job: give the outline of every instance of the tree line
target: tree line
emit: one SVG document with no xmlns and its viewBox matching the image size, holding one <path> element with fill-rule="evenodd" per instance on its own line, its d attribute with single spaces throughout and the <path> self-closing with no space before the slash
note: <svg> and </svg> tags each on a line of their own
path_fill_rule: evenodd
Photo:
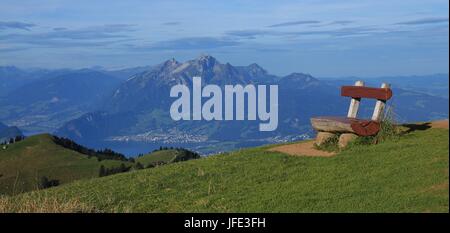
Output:
<svg viewBox="0 0 450 233">
<path fill-rule="evenodd" d="M 99 177 L 102 177 L 114 174 L 120 173 L 127 172 L 131 170 L 131 166 L 124 166 L 126 165 L 122 163 L 119 167 L 115 167 L 107 168 L 103 165 L 100 166 L 99 173 Z"/>
<path fill-rule="evenodd" d="M 114 151 L 108 148 L 106 148 L 102 150 L 96 150 L 85 147 L 77 143 L 70 139 L 62 137 L 53 136 L 53 139 L 55 143 L 68 149 L 70 149 L 86 155 L 90 158 L 91 157 L 95 157 L 99 160 L 97 161 L 106 160 L 113 160 L 128 161 L 132 162 L 135 160 L 127 158 L 125 155 Z"/>
<path fill-rule="evenodd" d="M 57 186 L 60 184 L 59 180 L 53 179 L 49 179 L 48 177 L 44 176 L 42 176 L 39 181 L 38 184 L 38 188 L 40 189 L 44 189 Z"/>
<path fill-rule="evenodd" d="M 197 159 L 201 157 L 199 153 L 180 147 L 166 147 L 160 146 L 159 149 L 156 149 L 149 153 L 150 154 L 154 152 L 168 150 L 174 150 L 178 152 L 176 157 L 174 161 L 172 162 L 186 161 L 192 159 Z M 144 154 L 139 154 L 138 157 L 140 157 L 144 156 Z"/>
<path fill-rule="evenodd" d="M 138 170 L 152 168 L 156 167 L 170 163 L 190 160 L 193 159 L 197 159 L 201 157 L 197 152 L 194 152 L 184 148 L 178 147 L 177 148 L 171 147 L 161 147 L 155 150 L 151 153 L 158 151 L 165 150 L 176 150 L 177 152 L 175 159 L 169 162 L 159 161 L 154 161 L 150 163 L 145 166 L 139 162 L 135 162 L 134 158 L 130 158 L 127 160 L 135 164 L 132 166 L 126 166 L 122 163 L 119 167 L 115 167 L 107 168 L 103 165 L 100 166 L 99 171 L 99 177 L 101 177 L 119 173 L 127 172 L 131 170 Z M 144 155 L 139 153 L 138 157 L 142 157 Z"/>
</svg>

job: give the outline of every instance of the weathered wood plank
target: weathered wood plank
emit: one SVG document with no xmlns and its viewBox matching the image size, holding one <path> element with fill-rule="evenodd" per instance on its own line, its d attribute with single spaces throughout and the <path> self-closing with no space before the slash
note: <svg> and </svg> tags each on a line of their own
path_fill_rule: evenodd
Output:
<svg viewBox="0 0 450 233">
<path fill-rule="evenodd" d="M 369 136 L 374 135 L 378 132 L 380 128 L 380 124 L 376 121 L 360 119 L 343 117 L 315 117 L 311 119 L 312 127 L 316 130 L 320 132 L 343 133 L 353 133 L 362 136 Z"/>
<path fill-rule="evenodd" d="M 341 96 L 345 96 L 355 98 L 368 98 L 382 100 L 389 100 L 392 96 L 392 90 L 389 88 L 378 88 L 368 87 L 346 86 L 342 86 L 341 89 Z"/>
<path fill-rule="evenodd" d="M 350 132 L 354 133 L 354 132 L 351 126 L 351 122 L 344 117 L 314 117 L 316 118 L 311 118 L 311 123 L 313 128 L 318 131 L 329 132 L 341 133 L 344 132 Z"/>
<path fill-rule="evenodd" d="M 371 119 L 378 122 L 380 121 L 383 115 L 385 106 L 386 100 L 380 99 L 378 99 L 375 106 L 373 114 Z M 384 82 L 381 86 L 382 89 L 389 89 L 390 91 L 390 85 L 385 83 Z M 392 96 L 392 91 L 391 94 Z"/>
<path fill-rule="evenodd" d="M 358 112 L 359 106 L 359 105 L 361 98 L 352 98 L 350 104 L 348 112 L 347 117 L 352 118 L 356 118 Z M 356 81 L 355 84 L 355 86 L 364 86 L 364 82 L 362 81 Z"/>
</svg>

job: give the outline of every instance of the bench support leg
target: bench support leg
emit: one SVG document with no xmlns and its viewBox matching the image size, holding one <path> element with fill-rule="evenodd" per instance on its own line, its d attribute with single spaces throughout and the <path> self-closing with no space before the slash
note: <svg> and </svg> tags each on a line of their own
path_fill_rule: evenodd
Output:
<svg viewBox="0 0 450 233">
<path fill-rule="evenodd" d="M 316 138 L 315 143 L 318 147 L 319 146 L 326 142 L 326 141 L 336 135 L 334 133 L 326 132 L 318 132 Z"/>
<path fill-rule="evenodd" d="M 351 133 L 344 133 L 340 135 L 338 144 L 339 148 L 345 148 L 349 143 L 359 137 L 355 134 Z"/>
</svg>

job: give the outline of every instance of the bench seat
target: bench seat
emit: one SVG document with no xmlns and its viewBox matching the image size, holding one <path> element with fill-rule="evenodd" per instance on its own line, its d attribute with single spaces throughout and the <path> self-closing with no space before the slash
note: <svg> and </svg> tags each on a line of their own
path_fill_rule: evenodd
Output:
<svg viewBox="0 0 450 233">
<path fill-rule="evenodd" d="M 370 136 L 375 135 L 379 132 L 380 128 L 379 122 L 371 120 L 367 120 L 354 118 L 343 117 L 329 116 L 320 116 L 311 118 L 312 127 L 316 130 L 320 132 L 345 133 L 352 133 L 356 134 L 360 136 Z"/>
</svg>

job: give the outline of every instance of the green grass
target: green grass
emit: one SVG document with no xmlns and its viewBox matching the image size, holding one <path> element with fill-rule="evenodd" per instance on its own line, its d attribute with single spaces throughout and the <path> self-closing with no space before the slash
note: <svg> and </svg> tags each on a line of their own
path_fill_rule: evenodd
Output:
<svg viewBox="0 0 450 233">
<path fill-rule="evenodd" d="M 158 162 L 169 163 L 173 161 L 177 156 L 179 154 L 180 154 L 177 150 L 173 149 L 169 149 L 167 150 L 162 150 L 153 152 L 149 154 L 144 155 L 135 159 L 135 161 L 140 163 L 145 167 L 150 164 L 153 163 Z"/>
<path fill-rule="evenodd" d="M 104 160 L 100 162 L 94 157 L 89 158 L 85 155 L 79 153 L 62 147 L 53 142 L 51 135 L 44 134 L 29 137 L 22 141 L 7 146 L 7 150 L 0 147 L 0 194 L 16 194 L 37 189 L 39 180 L 43 176 L 58 180 L 62 184 L 77 180 L 98 177 L 100 164 L 106 167 L 118 166 L 122 163 L 128 164 L 127 162 L 108 160 Z"/>
<path fill-rule="evenodd" d="M 355 145 L 333 157 L 296 157 L 274 152 L 266 151 L 270 146 L 247 149 L 232 153 L 147 169 L 100 178 L 80 181 L 50 189 L 22 194 L 14 197 L 0 199 L 4 204 L 0 206 L 0 211 L 9 212 L 21 212 L 23 206 L 37 206 L 34 210 L 45 211 L 46 200 L 53 199 L 63 203 L 80 203 L 80 210 L 85 211 L 116 212 L 449 212 L 448 170 L 449 156 L 449 131 L 444 129 L 430 129 L 423 131 L 415 131 L 394 140 L 375 145 Z"/>
</svg>

